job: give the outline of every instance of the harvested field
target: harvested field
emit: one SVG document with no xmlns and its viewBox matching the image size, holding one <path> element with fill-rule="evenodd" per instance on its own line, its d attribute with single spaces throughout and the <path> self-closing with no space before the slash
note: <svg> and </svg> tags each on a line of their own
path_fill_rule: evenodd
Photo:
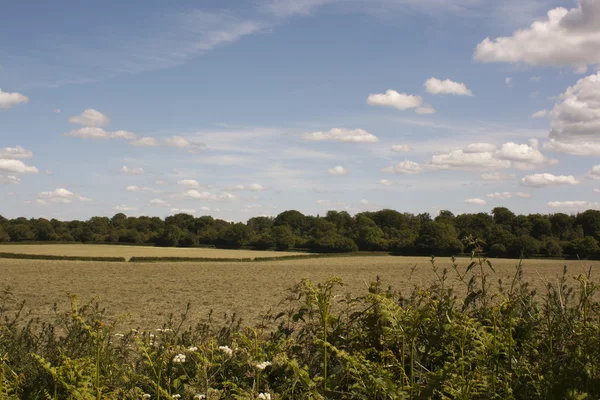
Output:
<svg viewBox="0 0 600 400">
<path fill-rule="evenodd" d="M 305 253 L 244 250 L 233 250 L 202 248 L 185 248 L 163 247 L 137 246 L 113 245 L 79 244 L 4 244 L 0 246 L 0 252 L 8 253 L 37 254 L 63 256 L 108 257 L 124 257 L 128 260 L 132 257 L 191 257 L 214 258 L 242 258 L 273 257 L 297 255 L 307 254 Z"/>
<path fill-rule="evenodd" d="M 27 308 L 47 321 L 53 317 L 52 305 L 57 302 L 62 310 L 68 306 L 65 292 L 78 294 L 83 302 L 97 296 L 111 316 L 129 314 L 129 319 L 123 323 L 124 327 L 140 326 L 144 328 L 159 327 L 171 312 L 177 315 L 184 310 L 188 300 L 192 305 L 190 317 L 194 321 L 204 318 L 212 308 L 216 315 L 236 313 L 250 323 L 256 322 L 261 314 L 271 308 L 277 308 L 287 289 L 304 278 L 319 282 L 333 276 L 340 276 L 345 284 L 343 291 L 362 295 L 369 283 L 379 276 L 384 284 L 405 292 L 415 286 L 423 287 L 434 279 L 428 257 L 358 257 L 242 263 L 217 262 L 213 263 L 118 263 L 98 262 L 18 260 L 0 259 L 0 289 L 10 286 L 17 300 L 26 300 Z M 583 272 L 582 264 L 576 261 L 540 260 L 524 260 L 524 278 L 542 292 L 545 286 L 544 280 L 555 281 L 565 264 L 569 266 L 569 276 Z M 500 278 L 506 280 L 514 271 L 518 260 L 492 260 L 496 271 L 493 282 Z M 437 260 L 438 267 L 450 267 L 450 260 L 446 258 Z M 457 283 L 454 272 L 449 270 L 450 282 Z M 469 259 L 458 259 L 464 269 L 469 263 Z M 103 246 L 95 246 L 93 251 L 102 252 Z M 584 262 L 586 266 L 600 264 L 597 262 Z M 416 265 L 416 269 L 411 277 L 411 268 Z M 106 250 L 120 250 L 114 246 Z"/>
</svg>

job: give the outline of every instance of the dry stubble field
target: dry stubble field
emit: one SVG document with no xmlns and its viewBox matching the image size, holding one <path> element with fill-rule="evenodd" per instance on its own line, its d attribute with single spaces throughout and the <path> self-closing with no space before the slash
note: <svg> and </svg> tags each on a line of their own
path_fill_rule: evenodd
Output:
<svg viewBox="0 0 600 400">
<path fill-rule="evenodd" d="M 124 330 L 133 327 L 151 328 L 160 327 L 170 313 L 179 315 L 189 301 L 192 305 L 190 316 L 192 322 L 204 319 L 211 308 L 217 315 L 235 312 L 249 324 L 256 322 L 261 314 L 271 308 L 278 309 L 278 303 L 285 295 L 287 289 L 304 278 L 319 282 L 333 276 L 340 276 L 345 284 L 343 291 L 363 295 L 369 283 L 379 276 L 384 284 L 405 292 L 416 286 L 422 286 L 431 282 L 433 276 L 428 258 L 381 256 L 377 257 L 347 257 L 326 259 L 296 260 L 247 263 L 126 263 L 20 260 L 0 259 L 0 289 L 9 286 L 17 299 L 24 300 L 33 314 L 47 320 L 53 318 L 52 305 L 57 302 L 62 310 L 68 307 L 66 292 L 76 293 L 84 302 L 96 296 L 112 317 L 128 313 L 130 318 L 121 325 Z M 566 263 L 570 267 L 570 276 L 583 272 L 582 264 L 576 261 L 524 260 L 524 277 L 535 287 L 543 290 L 546 280 L 555 281 Z M 494 279 L 510 277 L 518 260 L 493 260 L 496 271 Z M 440 267 L 450 267 L 450 260 L 446 258 L 436 260 Z M 469 264 L 469 259 L 459 259 L 463 267 Z M 416 265 L 416 272 L 411 276 L 411 268 Z M 454 273 L 450 270 L 450 277 L 454 280 Z M 597 261 L 584 264 L 597 265 Z"/>
</svg>

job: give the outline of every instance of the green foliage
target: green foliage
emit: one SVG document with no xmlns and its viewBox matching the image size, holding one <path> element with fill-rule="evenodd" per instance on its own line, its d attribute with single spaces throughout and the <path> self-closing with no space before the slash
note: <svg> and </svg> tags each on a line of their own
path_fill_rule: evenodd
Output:
<svg viewBox="0 0 600 400">
<path fill-rule="evenodd" d="M 590 269 L 570 280 L 566 268 L 556 283 L 550 283 L 541 295 L 527 287 L 520 262 L 513 276 L 492 291 L 493 265 L 481 256 L 482 242 L 467 237 L 467 246 L 474 249 L 470 264 L 441 269 L 432 258 L 431 270 L 434 281 L 404 294 L 385 287 L 378 278 L 360 297 L 342 296 L 342 281 L 335 277 L 318 284 L 305 280 L 291 288 L 278 313 L 267 313 L 258 327 L 245 327 L 236 317 L 216 321 L 212 316 L 201 322 L 188 321 L 189 304 L 179 319 L 169 318 L 161 328 L 144 331 L 122 329 L 117 320 L 108 321 L 103 309 L 94 301 L 80 305 L 76 296 L 69 296 L 71 307 L 64 313 L 57 312 L 56 322 L 45 324 L 26 319 L 24 308 L 7 289 L 0 293 L 0 399 L 140 399 L 145 394 L 153 399 L 192 399 L 204 395 L 209 399 L 257 399 L 269 394 L 271 399 L 414 399 L 499 399 L 530 400 L 591 399 L 600 398 L 600 306 L 597 285 Z M 451 281 L 464 285 L 461 291 Z"/>
<path fill-rule="evenodd" d="M 12 253 L 0 252 L 0 258 L 17 259 L 45 260 L 58 260 L 81 261 L 93 261 L 116 262 L 126 262 L 126 259 L 123 257 L 97 257 L 75 256 L 44 255 L 36 254 Z"/>
</svg>

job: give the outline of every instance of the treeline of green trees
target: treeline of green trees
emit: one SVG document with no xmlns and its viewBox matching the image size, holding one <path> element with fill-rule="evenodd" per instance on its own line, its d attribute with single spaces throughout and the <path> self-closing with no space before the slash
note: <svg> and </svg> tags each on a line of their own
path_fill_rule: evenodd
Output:
<svg viewBox="0 0 600 400">
<path fill-rule="evenodd" d="M 111 217 L 93 217 L 87 221 L 68 221 L 18 218 L 9 220 L 0 216 L 0 242 L 55 241 L 93 243 L 121 243 L 189 247 L 208 245 L 219 247 L 287 250 L 300 249 L 318 252 L 388 251 L 404 255 L 453 255 L 469 251 L 462 238 L 472 236 L 485 242 L 483 250 L 491 257 L 505 257 L 534 256 L 594 258 L 600 256 L 600 211 L 591 209 L 573 216 L 565 213 L 517 215 L 502 206 L 493 209 L 491 214 L 483 213 L 455 215 L 448 211 L 441 211 L 435 218 L 426 213 L 416 215 L 387 209 L 374 212 L 364 212 L 351 216 L 346 212 L 330 211 L 324 216 L 308 216 L 294 210 L 285 211 L 275 217 L 254 217 L 243 223 L 233 223 L 207 216 L 197 217 L 187 214 L 178 214 L 162 219 L 158 217 L 129 217 L 121 213 Z"/>
</svg>

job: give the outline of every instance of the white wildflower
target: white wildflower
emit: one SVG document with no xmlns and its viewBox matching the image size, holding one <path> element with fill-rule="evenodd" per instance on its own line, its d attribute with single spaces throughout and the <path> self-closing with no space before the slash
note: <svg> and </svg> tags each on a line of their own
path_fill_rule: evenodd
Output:
<svg viewBox="0 0 600 400">
<path fill-rule="evenodd" d="M 272 364 L 271 362 L 267 361 L 260 363 L 256 365 L 256 369 L 257 368 L 262 371 L 263 370 Z"/>
<path fill-rule="evenodd" d="M 142 395 L 143 400 L 144 399 L 148 399 L 151 398 L 151 395 L 146 393 Z"/>
<path fill-rule="evenodd" d="M 124 334 L 116 333 L 118 334 L 114 334 L 114 336 L 119 337 L 124 337 Z"/>
<path fill-rule="evenodd" d="M 171 397 L 175 399 L 181 398 L 181 395 L 180 394 L 176 394 Z"/>
<path fill-rule="evenodd" d="M 269 393 L 261 393 L 258 395 L 258 399 L 265 400 L 271 400 L 271 394 Z"/>
<path fill-rule="evenodd" d="M 196 394 L 194 397 L 194 399 L 200 399 L 198 400 L 206 399 L 206 395 L 204 394 Z"/>
<path fill-rule="evenodd" d="M 186 356 L 183 354 L 177 354 L 173 359 L 173 363 L 184 363 L 186 360 Z"/>
<path fill-rule="evenodd" d="M 193 352 L 194 352 L 198 351 L 198 347 L 194 346 L 191 347 L 190 348 L 189 346 L 188 351 Z"/>
<path fill-rule="evenodd" d="M 230 347 L 226 346 L 219 346 L 219 348 L 218 349 L 223 352 L 229 356 L 231 356 L 233 352 L 233 351 Z"/>
</svg>

